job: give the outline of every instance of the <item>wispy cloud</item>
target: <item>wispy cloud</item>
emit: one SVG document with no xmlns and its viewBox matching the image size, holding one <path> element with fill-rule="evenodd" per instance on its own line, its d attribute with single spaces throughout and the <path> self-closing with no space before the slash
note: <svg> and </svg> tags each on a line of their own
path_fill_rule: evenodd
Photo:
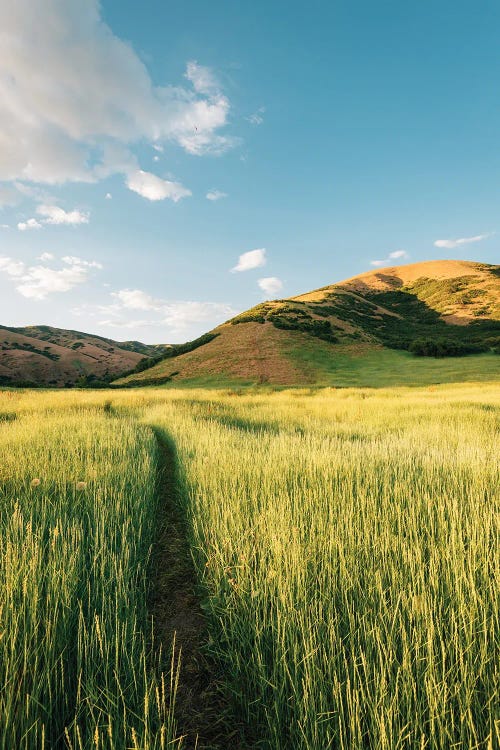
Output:
<svg viewBox="0 0 500 750">
<path fill-rule="evenodd" d="M 45 225 L 65 225 L 74 226 L 89 223 L 89 213 L 76 210 L 67 212 L 59 206 L 51 205 L 39 205 L 36 210 L 37 215 L 42 218 L 39 220 L 35 218 L 31 218 L 24 222 L 19 222 L 17 226 L 20 231 L 25 231 L 31 229 L 40 229 Z"/>
<path fill-rule="evenodd" d="M 463 245 L 475 243 L 487 239 L 495 233 L 488 233 L 470 237 L 453 239 L 439 239 L 434 242 L 434 246 L 440 248 L 452 249 Z"/>
<path fill-rule="evenodd" d="M 96 261 L 87 261 L 75 256 L 65 256 L 62 260 L 64 267 L 57 269 L 44 265 L 27 265 L 23 262 L 2 255 L 0 259 L 0 273 L 4 273 L 14 284 L 18 292 L 26 298 L 37 300 L 43 300 L 54 293 L 68 292 L 87 281 L 92 269 L 101 269 L 102 265 Z M 53 260 L 50 253 L 44 253 L 41 257 L 45 261 Z"/>
<path fill-rule="evenodd" d="M 260 125 L 265 121 L 263 116 L 266 110 L 266 107 L 260 107 L 257 111 L 251 114 L 247 119 L 252 125 L 256 126 Z"/>
<path fill-rule="evenodd" d="M 100 318 L 100 325 L 120 328 L 167 327 L 172 335 L 182 334 L 191 326 L 203 323 L 207 325 L 217 325 L 235 314 L 235 310 L 228 304 L 223 303 L 200 301 L 168 300 L 154 297 L 145 291 L 137 289 L 124 289 L 110 293 L 114 301 L 110 304 L 97 307 Z M 130 312 L 146 312 L 148 316 L 140 319 L 128 317 Z"/>
<path fill-rule="evenodd" d="M 279 278 L 275 277 L 266 277 L 258 280 L 258 284 L 260 288 L 268 298 L 274 296 L 280 292 L 283 288 L 283 282 Z"/>
<path fill-rule="evenodd" d="M 228 197 L 228 194 L 222 191 L 216 190 L 211 190 L 206 193 L 206 198 L 210 201 L 217 201 L 222 199 Z"/>
<path fill-rule="evenodd" d="M 231 270 L 231 272 L 243 272 L 264 266 L 266 263 L 266 248 L 259 248 L 246 252 L 239 256 L 238 263 Z"/>
<path fill-rule="evenodd" d="M 185 78 L 189 80 L 193 86 L 194 90 L 198 93 L 210 96 L 219 94 L 221 90 L 221 87 L 213 71 L 206 67 L 198 64 L 195 60 L 188 62 L 185 74 Z"/>
<path fill-rule="evenodd" d="M 374 260 L 370 261 L 370 265 L 377 267 L 382 267 L 386 265 L 390 265 L 391 261 L 396 260 L 402 260 L 407 259 L 411 256 L 404 250 L 398 250 L 390 253 L 386 258 L 378 260 Z"/>
<path fill-rule="evenodd" d="M 179 183 L 165 180 L 151 173 L 139 170 L 129 175 L 127 179 L 127 187 L 134 192 L 151 201 L 158 201 L 168 198 L 175 202 L 183 198 L 192 195 L 191 191 Z"/>
<path fill-rule="evenodd" d="M 51 205 L 39 205 L 36 210 L 36 213 L 43 218 L 42 220 L 44 224 L 53 225 L 69 225 L 74 226 L 89 223 L 89 213 L 76 210 L 77 209 L 67 212 L 59 206 Z"/>
</svg>

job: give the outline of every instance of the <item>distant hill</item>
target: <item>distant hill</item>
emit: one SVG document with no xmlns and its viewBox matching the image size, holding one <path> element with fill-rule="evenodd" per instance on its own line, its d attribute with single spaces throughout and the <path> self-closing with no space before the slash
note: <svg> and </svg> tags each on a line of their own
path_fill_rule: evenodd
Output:
<svg viewBox="0 0 500 750">
<path fill-rule="evenodd" d="M 476 358 L 459 355 L 496 351 L 500 344 L 500 267 L 470 261 L 434 261 L 380 269 L 291 298 L 262 303 L 219 326 L 197 342 L 192 342 L 190 351 L 179 354 L 172 350 L 155 366 L 117 382 L 130 385 L 183 381 L 218 382 L 233 381 L 290 385 L 301 384 L 369 384 L 377 375 L 377 369 L 385 369 L 389 383 L 411 382 L 412 373 L 421 370 L 431 374 L 429 383 L 439 380 L 439 372 L 455 373 L 446 379 L 458 379 L 470 369 L 470 377 L 480 376 L 484 365 L 471 363 Z M 490 355 L 487 366 L 487 375 L 500 374 L 500 360 Z M 366 367 L 361 379 L 349 380 L 348 369 L 361 373 L 364 363 Z M 444 363 L 444 358 L 454 357 L 454 364 Z M 433 354 L 440 358 L 429 362 Z"/>
<path fill-rule="evenodd" d="M 98 336 L 71 330 L 66 330 L 45 326 L 33 326 L 22 328 L 15 328 L 0 326 L 0 385 L 40 385 L 61 387 L 110 380 L 131 371 L 142 362 L 147 362 L 148 358 L 157 358 L 168 350 L 168 346 L 150 346 L 137 342 L 118 342 Z"/>
<path fill-rule="evenodd" d="M 61 387 L 96 385 L 112 381 L 120 385 L 139 385 L 172 382 L 209 384 L 242 383 L 353 385 L 397 384 L 446 380 L 500 378 L 500 358 L 491 354 L 459 356 L 476 352 L 495 352 L 500 348 L 500 266 L 462 261 L 434 261 L 380 269 L 291 298 L 261 303 L 191 342 L 179 345 L 146 345 L 139 342 L 120 342 L 90 334 L 44 326 L 17 328 L 0 326 L 0 385 L 35 385 Z"/>
</svg>

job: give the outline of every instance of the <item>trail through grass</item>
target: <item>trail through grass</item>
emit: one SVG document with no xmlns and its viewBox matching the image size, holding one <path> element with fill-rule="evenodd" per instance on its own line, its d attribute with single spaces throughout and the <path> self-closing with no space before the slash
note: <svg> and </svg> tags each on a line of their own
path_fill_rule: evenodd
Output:
<svg viewBox="0 0 500 750">
<path fill-rule="evenodd" d="M 187 540 L 188 533 L 179 493 L 175 447 L 169 435 L 163 431 L 155 429 L 160 461 L 159 484 L 159 505 L 157 522 L 159 529 L 153 551 L 151 580 L 150 611 L 154 618 L 156 638 L 169 650 L 173 635 L 181 651 L 181 669 L 175 704 L 175 714 L 185 750 L 214 750 L 231 747 L 237 750 L 241 747 L 238 726 L 229 714 L 222 685 L 223 676 L 215 663 L 207 658 L 203 648 L 208 645 L 209 637 L 206 620 L 202 612 L 191 553 Z"/>
<path fill-rule="evenodd" d="M 145 390 L 110 392 L 0 394 L 0 428 L 2 508 L 2 572 L 5 582 L 0 621 L 8 639 L 0 642 L 7 686 L 0 721 L 5 737 L 14 730 L 19 748 L 50 747 L 64 746 L 64 726 L 74 747 L 91 748 L 96 731 L 100 747 L 158 747 L 162 737 L 175 739 L 168 685 L 161 711 L 154 707 L 161 676 L 147 657 L 145 575 L 157 517 L 155 478 L 160 461 L 171 462 L 171 455 L 159 454 L 153 431 L 174 441 L 177 459 L 176 487 L 163 487 L 175 500 L 182 516 L 159 536 L 164 552 L 161 570 L 183 557 L 172 584 L 168 578 L 155 606 L 159 623 L 164 600 L 164 643 L 186 596 L 193 616 L 192 592 L 199 592 L 208 635 L 202 655 L 214 664 L 212 675 L 225 696 L 224 712 L 234 728 L 246 724 L 246 747 L 267 750 L 492 750 L 498 743 L 498 565 L 499 429 L 500 392 L 496 384 L 456 385 L 425 388 L 265 391 Z M 192 713 L 202 732 L 213 699 L 200 696 L 199 683 Z M 195 616 L 186 667 L 196 659 L 203 626 L 200 612 Z M 205 742 L 233 749 L 237 733 L 205 738 Z M 197 579 L 195 586 L 184 553 L 188 539 Z M 179 695 L 180 729 L 190 698 Z M 31 487 L 32 477 L 41 477 L 45 484 Z M 75 488 L 80 480 L 88 482 L 83 492 Z M 191 738 L 197 726 L 186 724 Z M 105 738 L 113 726 L 113 744 Z M 31 744 L 22 735 L 29 727 Z"/>
</svg>

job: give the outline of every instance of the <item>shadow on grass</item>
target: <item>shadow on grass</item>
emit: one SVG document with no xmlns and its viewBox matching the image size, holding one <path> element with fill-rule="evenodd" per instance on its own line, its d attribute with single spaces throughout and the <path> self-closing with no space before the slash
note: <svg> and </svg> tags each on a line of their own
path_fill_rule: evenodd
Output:
<svg viewBox="0 0 500 750">
<path fill-rule="evenodd" d="M 162 643 L 163 654 L 170 654 L 174 636 L 176 649 L 180 649 L 180 677 L 176 700 L 176 718 L 179 735 L 184 736 L 183 750 L 243 750 L 240 728 L 235 720 L 224 692 L 224 683 L 221 671 L 206 654 L 209 637 L 206 620 L 201 605 L 201 597 L 188 540 L 189 531 L 183 509 L 175 444 L 170 436 L 163 430 L 153 426 L 153 431 L 157 440 L 160 462 L 158 480 L 158 529 L 152 553 L 150 581 L 149 610 L 154 620 L 156 639 Z"/>
</svg>

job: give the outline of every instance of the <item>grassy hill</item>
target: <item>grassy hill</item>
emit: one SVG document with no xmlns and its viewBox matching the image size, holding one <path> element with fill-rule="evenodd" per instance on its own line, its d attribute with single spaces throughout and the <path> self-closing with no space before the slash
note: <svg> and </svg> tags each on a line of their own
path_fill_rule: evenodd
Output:
<svg viewBox="0 0 500 750">
<path fill-rule="evenodd" d="M 380 269 L 288 299 L 264 302 L 221 325 L 197 342 L 191 342 L 190 351 L 178 354 L 173 350 L 155 366 L 120 380 L 119 384 L 138 385 L 166 382 L 221 383 L 229 382 L 278 384 L 373 385 L 447 382 L 461 380 L 493 379 L 500 376 L 500 360 L 495 352 L 500 344 L 500 266 L 462 261 L 432 261 L 423 263 Z"/>
<path fill-rule="evenodd" d="M 0 385 L 24 385 L 69 386 L 77 383 L 94 382 L 104 379 L 111 379 L 132 370 L 141 362 L 164 353 L 168 347 L 160 346 L 149 346 L 136 342 L 116 342 L 112 340 L 71 330 L 66 330 L 45 326 L 33 326 L 22 328 L 11 328 L 0 325 Z"/>
</svg>

